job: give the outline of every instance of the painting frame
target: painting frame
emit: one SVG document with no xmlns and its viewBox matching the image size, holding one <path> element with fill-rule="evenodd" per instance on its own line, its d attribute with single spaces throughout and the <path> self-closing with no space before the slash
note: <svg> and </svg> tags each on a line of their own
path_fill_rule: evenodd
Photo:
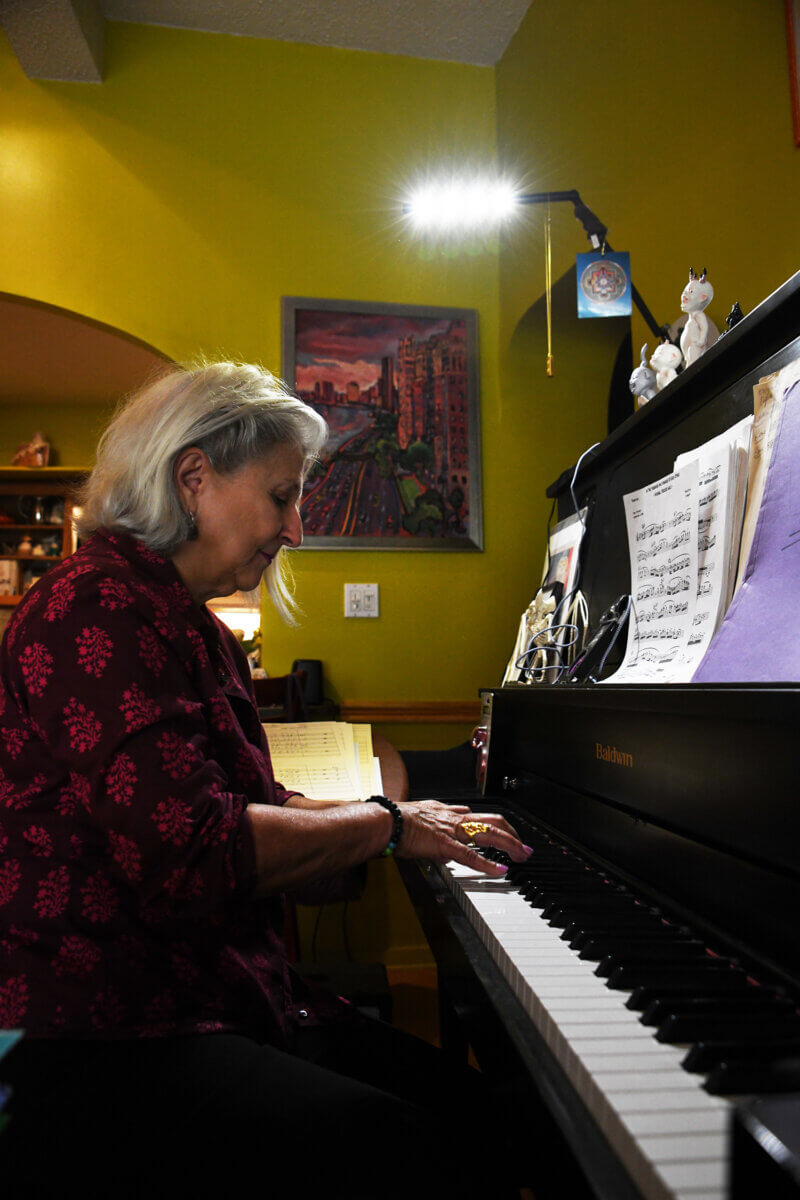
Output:
<svg viewBox="0 0 800 1200">
<path fill-rule="evenodd" d="M 794 141 L 796 148 L 800 146 L 800 0 L 784 0 L 789 77 Z"/>
<path fill-rule="evenodd" d="M 330 421 L 333 446 L 309 472 L 302 510 L 306 529 L 304 544 L 310 548 L 474 552 L 483 551 L 478 313 L 469 309 L 284 295 L 281 302 L 282 334 L 282 374 L 286 383 Z M 362 465 L 347 478 L 343 465 L 356 460 Z M 412 378 L 410 362 L 422 363 Z M 362 426 L 350 437 L 350 425 Z M 348 374 L 361 377 L 343 383 Z"/>
</svg>

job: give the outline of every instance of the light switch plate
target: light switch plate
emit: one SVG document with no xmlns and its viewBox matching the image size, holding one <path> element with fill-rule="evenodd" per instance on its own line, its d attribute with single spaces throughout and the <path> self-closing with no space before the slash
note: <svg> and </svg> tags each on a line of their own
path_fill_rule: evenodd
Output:
<svg viewBox="0 0 800 1200">
<path fill-rule="evenodd" d="M 344 613 L 345 617 L 379 617 L 379 585 L 375 583 L 369 584 L 344 584 L 345 598 L 345 604 Z"/>
</svg>

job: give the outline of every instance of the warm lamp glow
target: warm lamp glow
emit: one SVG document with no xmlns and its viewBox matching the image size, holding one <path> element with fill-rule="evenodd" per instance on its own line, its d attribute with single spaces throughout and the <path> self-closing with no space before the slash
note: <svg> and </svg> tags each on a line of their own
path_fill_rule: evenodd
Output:
<svg viewBox="0 0 800 1200">
<path fill-rule="evenodd" d="M 514 186 L 505 180 L 476 178 L 472 179 L 455 179 L 448 182 L 428 183 L 418 186 L 409 193 L 403 207 L 413 227 L 421 232 L 436 232 L 445 233 L 484 229 L 488 226 L 501 224 L 514 212 L 518 204 L 518 193 Z"/>
</svg>

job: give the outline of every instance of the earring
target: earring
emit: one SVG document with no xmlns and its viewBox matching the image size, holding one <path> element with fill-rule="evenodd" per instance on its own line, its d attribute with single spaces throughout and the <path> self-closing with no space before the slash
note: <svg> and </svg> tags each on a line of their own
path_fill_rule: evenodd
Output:
<svg viewBox="0 0 800 1200">
<path fill-rule="evenodd" d="M 199 535 L 199 532 L 196 524 L 195 515 L 191 510 L 186 513 L 189 524 L 189 529 L 186 538 L 187 541 L 193 541 L 197 539 Z"/>
</svg>

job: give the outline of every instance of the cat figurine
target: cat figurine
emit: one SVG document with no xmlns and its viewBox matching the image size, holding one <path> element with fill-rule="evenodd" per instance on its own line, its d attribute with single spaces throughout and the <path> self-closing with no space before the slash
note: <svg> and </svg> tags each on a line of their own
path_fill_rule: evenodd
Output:
<svg viewBox="0 0 800 1200">
<path fill-rule="evenodd" d="M 714 289 L 708 280 L 705 267 L 699 278 L 690 267 L 689 280 L 681 296 L 681 311 L 688 314 L 688 319 L 680 336 L 680 344 L 684 365 L 687 367 L 697 360 L 715 339 L 713 335 L 709 339 L 709 323 L 704 311 L 714 296 Z"/>
</svg>

